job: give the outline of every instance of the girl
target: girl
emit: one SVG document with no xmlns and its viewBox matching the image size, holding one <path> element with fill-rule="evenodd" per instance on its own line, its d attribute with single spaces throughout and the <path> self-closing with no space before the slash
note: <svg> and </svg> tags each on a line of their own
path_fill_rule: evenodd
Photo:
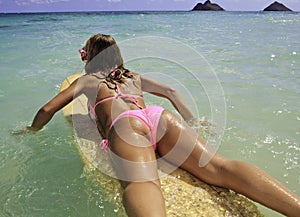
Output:
<svg viewBox="0 0 300 217">
<path fill-rule="evenodd" d="M 154 216 L 161 217 L 166 216 L 164 201 L 157 172 L 156 152 L 161 157 L 189 172 L 209 184 L 231 189 L 287 216 L 296 217 L 300 212 L 300 198 L 294 194 L 277 181 L 259 169 L 246 163 L 228 160 L 213 151 L 197 133 L 184 122 L 194 118 L 192 113 L 175 90 L 166 85 L 147 78 L 124 68 L 123 61 L 120 51 L 115 41 L 111 36 L 102 34 L 95 34 L 88 39 L 83 49 L 80 50 L 82 60 L 86 62 L 85 68 L 86 74 L 73 82 L 68 88 L 57 95 L 40 109 L 34 119 L 31 126 L 25 129 L 35 131 L 39 130 L 50 121 L 54 114 L 70 102 L 80 94 L 85 94 L 89 100 L 89 108 L 97 123 L 98 129 L 103 139 L 101 146 L 104 150 L 109 151 L 117 175 L 124 189 L 123 200 L 126 211 L 129 217 Z M 183 117 L 185 121 L 181 120 L 174 114 L 158 106 L 146 107 L 142 95 L 143 91 L 167 98 Z M 200 167 L 198 160 L 212 158 L 209 162 Z"/>
</svg>

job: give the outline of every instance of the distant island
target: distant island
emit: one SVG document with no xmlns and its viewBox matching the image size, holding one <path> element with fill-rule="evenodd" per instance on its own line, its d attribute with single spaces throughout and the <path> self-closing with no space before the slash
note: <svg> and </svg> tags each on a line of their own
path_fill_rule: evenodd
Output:
<svg viewBox="0 0 300 217">
<path fill-rule="evenodd" d="M 208 0 L 204 3 L 205 4 L 199 3 L 191 10 L 194 11 L 200 11 L 198 10 L 203 11 L 224 11 L 224 9 L 217 4 L 213 3 L 212 3 Z"/>
<path fill-rule="evenodd" d="M 215 3 L 210 3 L 212 2 L 208 0 L 204 3 L 197 3 L 195 7 L 191 10 L 194 11 L 225 11 L 222 7 Z M 284 5 L 283 4 L 276 1 L 275 1 L 263 10 L 264 11 L 292 11 L 292 10 L 288 8 Z"/>
<path fill-rule="evenodd" d="M 274 2 L 270 5 L 263 10 L 265 11 L 292 11 L 292 10 L 288 8 L 284 5 L 276 1 Z"/>
</svg>

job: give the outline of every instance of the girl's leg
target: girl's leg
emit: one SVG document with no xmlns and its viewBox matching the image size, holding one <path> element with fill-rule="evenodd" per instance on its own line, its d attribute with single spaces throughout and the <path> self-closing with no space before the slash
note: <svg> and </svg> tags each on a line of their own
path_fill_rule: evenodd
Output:
<svg viewBox="0 0 300 217">
<path fill-rule="evenodd" d="M 164 199 L 161 192 L 160 187 L 156 183 L 152 182 L 131 182 L 124 188 L 123 199 L 123 203 L 127 213 L 129 217 L 162 217 L 166 216 L 165 210 Z"/>
<path fill-rule="evenodd" d="M 152 146 L 148 139 L 144 138 L 148 133 L 148 129 L 137 119 L 131 121 L 130 124 L 137 123 L 137 124 L 128 126 L 128 118 L 123 118 L 116 123 L 110 134 L 110 146 L 111 150 L 110 154 L 115 170 L 124 190 L 123 195 L 123 203 L 129 217 L 165 217 L 166 215 L 164 200 L 160 187 L 160 184 L 157 171 L 156 157 Z"/>
<path fill-rule="evenodd" d="M 249 164 L 237 161 L 228 160 L 217 154 L 205 165 L 202 167 L 199 166 L 199 162 L 201 155 L 211 153 L 208 146 L 200 136 L 195 140 L 195 133 L 193 130 L 170 113 L 164 112 L 164 120 L 167 124 L 167 131 L 158 144 L 158 151 L 161 156 L 165 156 L 166 160 L 178 165 L 200 179 L 210 184 L 231 189 L 252 199 L 270 208 L 288 216 L 299 216 L 300 210 L 300 199 L 294 194 L 273 178 L 261 170 Z M 192 150 L 183 162 L 178 162 L 185 150 Z"/>
</svg>

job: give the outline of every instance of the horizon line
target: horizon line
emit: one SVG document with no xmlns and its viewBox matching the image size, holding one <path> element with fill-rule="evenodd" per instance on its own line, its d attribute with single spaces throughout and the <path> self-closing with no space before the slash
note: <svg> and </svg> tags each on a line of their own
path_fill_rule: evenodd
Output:
<svg viewBox="0 0 300 217">
<path fill-rule="evenodd" d="M 73 10 L 75 11 L 69 10 L 71 11 L 0 11 L 1 14 L 19 14 L 26 13 L 30 14 L 39 13 L 86 13 L 105 12 L 194 12 L 199 13 L 204 12 L 212 12 L 216 13 L 229 12 L 267 12 L 265 13 L 272 12 L 280 12 L 287 13 L 300 12 L 300 11 L 274 11 L 254 10 L 233 10 L 215 11 L 211 11 L 191 10 L 94 10 L 96 11 L 90 10 L 85 11 L 83 10 Z"/>
</svg>

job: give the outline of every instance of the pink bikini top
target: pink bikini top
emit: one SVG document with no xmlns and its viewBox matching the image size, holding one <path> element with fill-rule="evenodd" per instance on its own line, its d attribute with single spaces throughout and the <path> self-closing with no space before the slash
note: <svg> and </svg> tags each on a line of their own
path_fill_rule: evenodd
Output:
<svg viewBox="0 0 300 217">
<path fill-rule="evenodd" d="M 133 94 L 125 94 L 121 92 L 119 86 L 116 86 L 115 90 L 117 94 L 117 95 L 105 98 L 99 101 L 93 106 L 92 106 L 90 102 L 88 104 L 89 110 L 93 115 L 96 119 L 97 116 L 95 110 L 96 107 L 103 102 L 113 99 L 124 98 L 128 99 L 135 105 L 140 109 L 144 109 L 143 108 L 140 104 L 139 106 L 137 99 L 139 98 L 143 98 L 142 96 Z"/>
</svg>

